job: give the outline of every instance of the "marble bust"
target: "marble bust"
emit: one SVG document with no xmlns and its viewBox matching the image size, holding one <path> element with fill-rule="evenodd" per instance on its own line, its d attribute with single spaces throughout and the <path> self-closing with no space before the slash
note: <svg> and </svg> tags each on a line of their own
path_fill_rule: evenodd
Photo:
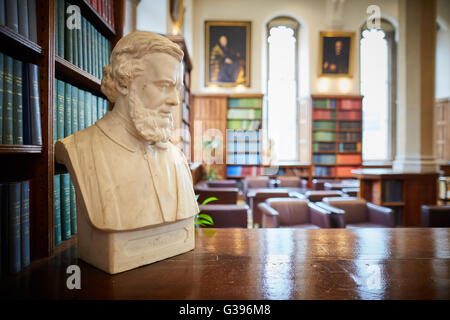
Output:
<svg viewBox="0 0 450 320">
<path fill-rule="evenodd" d="M 93 125 L 68 137 L 57 141 L 55 147 L 56 161 L 65 164 L 69 171 L 76 190 L 77 201 L 79 257 L 109 273 L 114 273 L 123 271 L 193 249 L 194 245 L 193 228 L 193 217 L 199 210 L 194 194 L 191 173 L 186 160 L 180 149 L 171 143 L 171 132 L 173 128 L 172 112 L 179 107 L 179 91 L 181 84 L 181 65 L 183 53 L 177 45 L 161 35 L 139 30 L 126 36 L 119 41 L 111 53 L 110 64 L 104 67 L 101 90 L 115 107 Z M 98 258 L 104 250 L 109 251 L 105 258 Z"/>
</svg>

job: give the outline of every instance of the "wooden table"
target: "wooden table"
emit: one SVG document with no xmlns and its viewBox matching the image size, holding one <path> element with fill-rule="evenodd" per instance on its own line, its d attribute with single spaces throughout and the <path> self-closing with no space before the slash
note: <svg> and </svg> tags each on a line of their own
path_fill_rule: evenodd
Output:
<svg viewBox="0 0 450 320">
<path fill-rule="evenodd" d="M 81 261 L 76 259 L 76 245 L 54 257 L 42 260 L 32 268 L 2 284 L 0 293 L 2 297 L 76 299 L 450 299 L 450 229 L 398 228 L 394 229 L 324 229 L 312 230 L 290 229 L 202 229 L 197 232 L 197 244 L 195 250 L 166 260 L 113 276 L 107 274 Z M 66 285 L 66 267 L 77 263 L 81 269 L 81 290 L 67 290 Z"/>
</svg>

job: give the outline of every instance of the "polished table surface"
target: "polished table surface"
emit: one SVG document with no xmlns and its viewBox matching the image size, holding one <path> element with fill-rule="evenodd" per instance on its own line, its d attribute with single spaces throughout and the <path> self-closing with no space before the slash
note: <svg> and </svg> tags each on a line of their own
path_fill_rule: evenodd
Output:
<svg viewBox="0 0 450 320">
<path fill-rule="evenodd" d="M 288 229 L 197 229 L 196 247 L 193 251 L 162 261 L 113 276 L 108 275 L 76 258 L 76 245 L 51 258 L 41 260 L 17 277 L 10 278 L 2 283 L 0 297 L 76 299 L 450 299 L 450 229 L 440 228 L 399 228 L 395 229 L 324 229 L 312 230 Z M 67 290 L 66 285 L 66 267 L 77 263 L 81 269 L 81 290 Z"/>
</svg>

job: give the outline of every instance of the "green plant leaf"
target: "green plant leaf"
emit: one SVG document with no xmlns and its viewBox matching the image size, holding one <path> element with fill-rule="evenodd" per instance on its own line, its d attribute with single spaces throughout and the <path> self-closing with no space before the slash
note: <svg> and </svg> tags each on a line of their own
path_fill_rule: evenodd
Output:
<svg viewBox="0 0 450 320">
<path fill-rule="evenodd" d="M 200 219 L 198 220 L 202 219 L 208 221 L 212 224 L 213 224 L 213 220 L 212 219 L 209 215 L 202 213 L 200 214 L 199 214 L 196 216 Z"/>
<path fill-rule="evenodd" d="M 219 199 L 215 197 L 210 197 L 206 199 L 202 202 L 201 206 L 203 206 L 213 201 L 215 201 Z"/>
</svg>

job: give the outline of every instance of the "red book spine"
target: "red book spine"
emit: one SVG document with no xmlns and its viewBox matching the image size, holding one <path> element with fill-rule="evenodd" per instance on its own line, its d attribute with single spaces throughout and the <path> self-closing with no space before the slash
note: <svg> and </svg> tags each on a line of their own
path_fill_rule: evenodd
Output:
<svg viewBox="0 0 450 320">
<path fill-rule="evenodd" d="M 109 0 L 105 0 L 105 18 L 108 24 L 111 25 L 110 18 L 110 2 Z"/>
<path fill-rule="evenodd" d="M 114 29 L 115 26 L 114 11 L 114 2 L 111 0 L 110 0 L 111 2 L 110 10 L 111 24 Z"/>
</svg>

